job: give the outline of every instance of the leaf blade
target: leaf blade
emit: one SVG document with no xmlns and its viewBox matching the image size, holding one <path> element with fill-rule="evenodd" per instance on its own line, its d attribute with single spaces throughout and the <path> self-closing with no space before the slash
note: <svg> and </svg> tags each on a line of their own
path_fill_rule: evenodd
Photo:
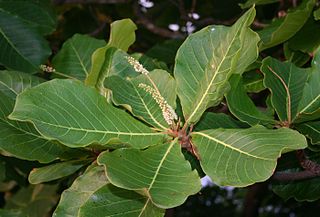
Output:
<svg viewBox="0 0 320 217">
<path fill-rule="evenodd" d="M 143 84 L 148 85 L 152 88 L 154 83 L 155 84 L 161 95 L 173 109 L 175 108 L 176 94 L 176 90 L 175 81 L 170 75 L 170 74 L 163 70 L 154 70 L 148 74 L 149 77 L 153 82 L 153 85 L 149 80 L 145 75 L 141 75 L 137 77 L 130 79 L 123 79 L 118 76 L 112 76 L 106 79 L 105 85 L 108 89 L 112 90 L 112 98 L 116 105 L 122 105 L 125 107 L 129 106 L 128 110 L 134 115 L 160 130 L 165 130 L 170 127 L 163 116 L 163 112 L 160 106 L 150 93 L 147 92 L 138 85 Z"/>
<path fill-rule="evenodd" d="M 101 155 L 98 159 L 98 163 L 106 166 L 106 171 L 109 181 L 116 186 L 130 190 L 134 190 L 150 198 L 155 205 L 162 208 L 174 207 L 183 203 L 189 195 L 197 193 L 200 189 L 200 180 L 196 171 L 192 171 L 189 163 L 184 159 L 179 146 L 175 140 L 169 144 L 164 144 L 153 146 L 146 150 L 142 151 L 131 149 L 120 149 L 114 152 Z M 122 160 L 122 164 L 116 163 L 118 160 Z M 170 188 L 167 187 L 168 183 L 172 184 Z M 173 197 L 168 197 L 169 194 Z"/>
<path fill-rule="evenodd" d="M 0 62 L 4 65 L 9 68 L 26 72 L 31 73 L 38 71 L 40 65 L 47 59 L 51 52 L 48 44 L 42 36 L 34 30 L 29 27 L 18 18 L 5 12 L 4 10 L 0 9 L 0 47 L 2 51 L 0 57 Z M 7 55 L 9 53 L 12 55 Z"/>
<path fill-rule="evenodd" d="M 232 73 L 237 73 L 241 74 L 247 66 L 253 62 L 257 58 L 258 50 L 257 45 L 259 38 L 256 33 L 248 28 L 253 21 L 255 14 L 254 8 L 250 8 L 232 27 L 214 26 L 210 26 L 205 28 L 200 31 L 189 36 L 179 49 L 177 53 L 174 74 L 177 81 L 178 93 L 182 106 L 185 118 L 187 122 L 194 123 L 198 121 L 202 114 L 207 108 L 218 104 L 221 100 L 223 95 L 228 89 L 228 85 L 227 81 Z M 249 52 L 245 57 L 241 51 Z M 248 47 L 248 42 L 247 35 L 251 41 Z M 239 58 L 243 61 L 236 62 Z M 208 41 L 212 42 L 208 47 Z"/>
<path fill-rule="evenodd" d="M 136 217 L 150 217 L 148 216 L 157 217 L 163 217 L 165 211 L 153 205 L 149 199 L 132 191 L 127 190 L 118 188 L 109 184 L 107 184 L 96 191 L 89 199 L 81 208 L 79 213 L 79 217 L 111 216 Z"/>
<path fill-rule="evenodd" d="M 34 88 L 28 90 L 19 95 L 17 99 L 14 111 L 11 114 L 9 118 L 22 121 L 31 121 L 45 138 L 57 140 L 66 145 L 72 147 L 84 147 L 97 142 L 99 145 L 126 143 L 138 148 L 142 148 L 154 144 L 156 144 L 164 139 L 164 135 L 159 132 L 155 132 L 143 124 L 139 122 L 123 111 L 112 106 L 111 104 L 107 103 L 105 98 L 98 93 L 95 89 L 88 87 L 77 81 L 64 79 L 64 80 L 54 79 L 54 80 L 44 83 Z"/>
<path fill-rule="evenodd" d="M 104 173 L 104 169 L 102 166 L 98 166 L 93 164 L 87 168 L 83 175 L 79 176 L 73 183 L 70 188 L 69 188 L 62 193 L 61 198 L 53 214 L 53 217 L 73 217 L 78 215 L 80 208 L 90 197 L 93 193 L 101 187 L 108 183 L 107 179 Z"/>
<path fill-rule="evenodd" d="M 297 132 L 289 129 L 284 128 L 276 130 L 269 130 L 260 126 L 246 129 L 216 129 L 192 133 L 192 140 L 196 147 L 200 156 L 200 162 L 204 172 L 212 178 L 212 180 L 220 185 L 228 185 L 240 187 L 246 186 L 260 181 L 264 181 L 270 177 L 273 173 L 277 163 L 277 158 L 285 151 L 305 148 L 307 145 L 305 138 Z"/>
</svg>

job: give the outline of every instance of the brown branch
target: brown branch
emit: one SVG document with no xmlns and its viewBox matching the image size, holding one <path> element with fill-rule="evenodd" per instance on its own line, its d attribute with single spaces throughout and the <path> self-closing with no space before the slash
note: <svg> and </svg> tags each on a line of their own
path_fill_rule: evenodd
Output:
<svg viewBox="0 0 320 217">
<path fill-rule="evenodd" d="M 276 172 L 272 177 L 273 180 L 282 181 L 294 181 L 308 179 L 318 177 L 320 176 L 320 165 L 317 163 L 308 159 L 307 158 L 303 150 L 296 151 L 296 155 L 301 167 L 305 170 L 301 171 L 295 172 Z"/>
<path fill-rule="evenodd" d="M 133 10 L 137 19 L 137 23 L 142 25 L 151 32 L 155 34 L 159 35 L 163 37 L 170 38 L 185 38 L 185 35 L 179 32 L 173 32 L 168 29 L 157 26 L 147 17 L 141 12 L 140 7 L 138 3 L 138 1 L 135 1 L 133 5 Z"/>
<path fill-rule="evenodd" d="M 59 5 L 62 4 L 111 4 L 126 3 L 130 1 L 128 0 L 52 0 L 53 4 Z"/>
<path fill-rule="evenodd" d="M 284 182 L 296 181 L 308 179 L 318 177 L 320 174 L 317 174 L 310 171 L 304 170 L 305 171 L 291 172 L 277 172 L 272 176 L 272 180 Z"/>
</svg>

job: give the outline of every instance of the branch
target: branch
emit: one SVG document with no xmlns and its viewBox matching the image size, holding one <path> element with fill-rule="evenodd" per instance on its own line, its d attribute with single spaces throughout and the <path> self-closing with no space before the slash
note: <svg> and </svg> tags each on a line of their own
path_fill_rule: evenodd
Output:
<svg viewBox="0 0 320 217">
<path fill-rule="evenodd" d="M 138 1 L 135 1 L 133 5 L 133 10 L 137 19 L 137 23 L 141 24 L 142 25 L 151 32 L 155 34 L 159 35 L 163 37 L 170 38 L 185 38 L 185 35 L 179 32 L 173 32 L 168 29 L 157 26 L 148 18 L 142 13 L 139 6 Z"/>
<path fill-rule="evenodd" d="M 277 172 L 272 176 L 272 180 L 274 180 L 284 182 L 295 181 L 308 179 L 318 177 L 320 174 L 317 174 L 310 171 L 304 170 L 305 171 L 293 172 Z"/>
<path fill-rule="evenodd" d="M 279 181 L 294 181 L 308 179 L 318 177 L 320 176 L 320 166 L 319 164 L 308 159 L 307 158 L 303 150 L 300 150 L 296 152 L 296 154 L 297 158 L 301 166 L 304 170 L 303 171 L 293 172 L 276 172 L 272 177 L 272 179 Z"/>
<path fill-rule="evenodd" d="M 111 4 L 126 3 L 130 1 L 128 0 L 52 0 L 53 4 L 59 5 L 60 4 Z"/>
</svg>

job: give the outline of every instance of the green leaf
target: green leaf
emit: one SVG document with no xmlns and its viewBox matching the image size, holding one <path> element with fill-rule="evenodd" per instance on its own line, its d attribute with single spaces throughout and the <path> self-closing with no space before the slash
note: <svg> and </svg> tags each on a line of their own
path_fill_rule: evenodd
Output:
<svg viewBox="0 0 320 217">
<path fill-rule="evenodd" d="M 93 86 L 100 90 L 103 89 L 104 80 L 109 74 L 109 68 L 111 64 L 113 56 L 114 50 L 112 49 L 110 50 L 111 47 L 117 48 L 126 52 L 130 46 L 134 43 L 135 39 L 135 31 L 137 28 L 135 24 L 129 19 L 125 19 L 116 21 L 111 24 L 110 36 L 108 44 L 105 46 L 96 50 L 92 56 L 92 66 L 89 74 L 86 79 L 85 83 L 90 86 Z"/>
<path fill-rule="evenodd" d="M 71 187 L 66 190 L 62 193 L 60 201 L 56 209 L 53 214 L 53 217 L 73 217 L 78 216 L 79 211 L 81 206 L 86 203 L 86 202 L 96 190 L 108 183 L 105 174 L 103 166 L 92 165 L 87 168 L 84 174 L 78 177 L 73 183 Z"/>
<path fill-rule="evenodd" d="M 118 188 L 110 184 L 107 184 L 96 191 L 81 208 L 78 217 L 92 217 L 101 216 L 110 217 L 114 216 L 129 217 L 164 217 L 165 211 L 153 205 L 150 199 L 136 193 L 137 192 L 129 191 L 124 189 Z"/>
<path fill-rule="evenodd" d="M 303 181 L 291 182 L 283 182 L 275 183 L 272 185 L 272 189 L 277 195 L 281 197 L 285 200 L 292 198 L 300 202 L 305 201 L 311 202 L 320 199 L 320 188 L 319 181 L 320 183 L 320 178 L 311 178 L 313 179 L 308 179 Z M 288 172 L 294 172 L 292 170 Z"/>
<path fill-rule="evenodd" d="M 40 2 L 23 0 L 0 0 L 0 8 L 8 13 L 21 19 L 25 23 L 31 27 L 37 30 L 42 34 L 49 34 L 55 30 L 57 18 L 55 13 L 54 13 L 50 4 L 48 5 L 41 4 Z"/>
<path fill-rule="evenodd" d="M 109 180 L 113 185 L 130 190 L 134 190 L 143 195 L 148 197 L 156 206 L 163 208 L 171 208 L 180 205 L 185 202 L 186 198 L 190 195 L 197 193 L 201 188 L 200 179 L 196 171 L 192 171 L 191 167 L 188 161 L 186 161 L 181 151 L 180 145 L 175 140 L 168 144 L 162 144 L 150 147 L 146 150 L 126 149 L 121 149 L 111 152 L 106 152 L 98 157 L 98 163 L 106 166 L 106 173 Z"/>
<path fill-rule="evenodd" d="M 218 113 L 206 112 L 201 118 L 199 122 L 196 125 L 194 129 L 196 131 L 200 131 L 209 129 L 224 128 L 228 128 L 226 129 L 232 128 L 230 129 L 237 128 L 244 128 L 248 127 L 248 125 L 239 121 L 235 120 L 230 116 L 226 114 L 222 113 Z"/>
<path fill-rule="evenodd" d="M 262 30 L 258 32 L 261 38 L 260 51 L 277 45 L 282 43 L 286 41 L 293 36 L 300 30 L 307 20 L 312 11 L 315 4 L 315 0 L 303 0 L 303 2 L 297 7 L 292 10 L 289 10 L 286 16 L 282 18 L 275 19 L 271 24 Z"/>
<path fill-rule="evenodd" d="M 132 79 L 124 79 L 118 76 L 112 76 L 107 78 L 105 82 L 105 86 L 112 91 L 113 100 L 116 105 L 121 105 L 127 108 L 132 114 L 141 119 L 145 121 L 156 128 L 161 130 L 165 130 L 170 127 L 164 118 L 162 110 L 157 102 L 150 93 L 146 92 L 146 90 L 140 87 L 139 88 L 139 84 L 145 84 L 149 86 L 154 88 L 154 84 L 162 96 L 172 108 L 175 108 L 176 98 L 176 89 L 175 80 L 170 75 L 170 74 L 163 70 L 155 70 L 147 75 L 141 75 Z M 147 78 L 151 78 L 152 82 Z"/>
<path fill-rule="evenodd" d="M 272 3 L 279 2 L 279 0 L 247 0 L 245 3 L 241 4 L 239 4 L 242 9 L 248 8 L 254 5 L 263 5 Z"/>
<path fill-rule="evenodd" d="M 91 57 L 94 51 L 99 48 L 104 46 L 105 44 L 104 40 L 99 40 L 85 35 L 75 34 L 72 38 L 68 39 L 63 45 L 62 48 L 57 55 L 53 58 L 52 63 L 55 69 L 59 72 L 78 79 L 83 80 L 88 76 L 91 66 Z"/>
<path fill-rule="evenodd" d="M 320 85 L 319 87 L 320 81 L 320 69 L 319 65 L 320 61 L 320 49 L 318 49 L 314 56 L 314 57 L 311 64 L 310 73 L 307 82 L 304 87 L 303 90 L 302 98 L 299 104 L 298 110 L 299 112 L 299 116 L 296 122 L 300 122 L 308 120 L 314 120 L 320 117 Z"/>
<path fill-rule="evenodd" d="M 61 162 L 42 167 L 38 168 L 34 168 L 30 173 L 28 179 L 31 184 L 37 184 L 45 182 L 47 182 L 59 179 L 70 175 L 74 173 L 84 166 L 88 164 L 92 160 L 75 160 L 71 161 Z"/>
<path fill-rule="evenodd" d="M 263 81 L 263 77 L 262 73 L 257 72 L 256 70 L 253 70 L 251 71 L 246 72 L 242 75 L 243 79 L 243 84 L 246 91 L 246 92 L 253 93 L 257 93 L 262 91 L 266 89 L 264 86 Z M 259 66 L 258 68 L 260 68 Z"/>
<path fill-rule="evenodd" d="M 303 52 L 306 53 L 313 53 L 320 45 L 320 37 L 318 37 L 320 34 L 320 23 L 315 21 L 313 17 L 309 17 L 308 21 L 305 24 L 289 41 L 289 45 L 290 49 L 294 50 L 298 50 Z"/>
<path fill-rule="evenodd" d="M 28 74 L 21 72 L 17 71 L 13 71 L 3 70 L 4 71 L 0 71 L 0 92 L 1 92 L 6 95 L 12 99 L 15 99 L 17 95 L 26 89 L 37 85 L 45 81 L 44 79 Z"/>
<path fill-rule="evenodd" d="M 110 29 L 111 29 L 110 38 L 109 36 L 108 46 L 113 47 L 115 47 L 124 51 L 128 51 L 128 49 L 135 41 L 135 30 L 137 30 L 137 26 L 129 19 L 121 19 L 123 20 L 119 20 L 112 23 Z"/>
<path fill-rule="evenodd" d="M 7 202 L 5 208 L 8 209 L 20 209 L 23 214 L 23 216 L 42 217 L 49 215 L 50 212 L 57 202 L 58 196 L 56 193 L 58 187 L 54 185 L 29 185 L 29 188 L 22 188 L 13 196 Z"/>
<path fill-rule="evenodd" d="M 232 114 L 235 116 L 240 120 L 247 123 L 252 126 L 254 125 L 261 124 L 271 124 L 275 122 L 272 116 L 268 116 L 268 115 L 257 108 L 254 103 L 249 97 L 246 92 L 243 85 L 242 79 L 240 75 L 233 75 L 229 80 L 231 86 L 231 90 L 226 94 L 226 98 L 228 105 L 228 107 Z"/>
<path fill-rule="evenodd" d="M 42 79 L 36 77 L 28 74 L 11 71 L 1 71 L 0 74 L 0 148 L 1 149 L 19 158 L 29 160 L 36 160 L 45 163 L 50 162 L 56 159 L 65 153 L 68 149 L 58 144 L 55 144 L 43 138 L 34 128 L 31 123 L 21 123 L 9 120 L 7 117 L 12 111 L 14 107 L 14 102 L 17 94 L 21 93 L 25 89 L 38 84 L 42 82 Z"/>
<path fill-rule="evenodd" d="M 281 153 L 304 148 L 307 146 L 306 139 L 296 131 L 285 128 L 274 130 L 270 130 L 260 126 L 256 126 L 248 129 L 216 129 L 192 133 L 192 143 L 196 146 L 200 159 L 201 166 L 206 174 L 217 184 L 226 186 L 228 185 L 240 187 L 247 186 L 254 183 L 267 180 L 273 173 L 276 167 L 277 161 Z"/>
<path fill-rule="evenodd" d="M 43 63 L 48 57 L 50 55 L 51 51 L 47 42 L 41 35 L 31 28 L 18 18 L 0 9 L 0 46 L 1 50 L 0 59 L 0 63 L 5 66 L 9 68 L 26 72 L 33 73 L 39 70 L 39 65 Z"/>
<path fill-rule="evenodd" d="M 302 91 L 304 87 L 308 77 L 308 69 L 304 69 L 296 67 L 295 65 L 289 62 L 281 62 L 273 58 L 269 57 L 264 59 L 262 63 L 261 70 L 265 74 L 264 82 L 265 86 L 270 89 L 271 93 L 271 101 L 281 121 L 291 124 L 296 118 L 300 109 L 299 108 L 299 103 L 303 96 Z"/>
<path fill-rule="evenodd" d="M 290 48 L 289 43 L 290 42 L 285 42 L 283 47 L 284 53 L 285 58 L 290 62 L 294 64 L 299 67 L 301 67 L 305 65 L 310 59 L 311 58 L 309 54 L 303 52 L 298 50 L 294 50 Z"/>
<path fill-rule="evenodd" d="M 300 132 L 310 139 L 312 144 L 316 145 L 320 145 L 320 121 L 316 121 L 312 122 L 309 122 L 300 124 L 295 126 Z"/>
<path fill-rule="evenodd" d="M 180 99 L 186 121 L 190 123 L 196 123 L 200 118 L 203 112 L 208 108 L 219 104 L 224 94 L 228 89 L 228 78 L 234 73 L 240 74 L 245 71 L 245 68 L 255 61 L 258 55 L 258 50 L 257 45 L 259 38 L 257 34 L 252 31 L 249 27 L 255 16 L 255 8 L 250 8 L 232 27 L 218 26 L 209 26 L 189 36 L 178 50 L 174 72 L 175 77 L 177 81 L 178 95 Z"/>
<path fill-rule="evenodd" d="M 106 99 L 102 96 L 93 88 L 85 86 L 80 82 L 73 80 L 62 79 L 64 80 L 55 79 L 37 86 L 24 92 L 18 96 L 14 110 L 9 118 L 22 121 L 29 121 L 33 123 L 44 138 L 56 140 L 70 147 L 84 147 L 94 143 L 103 145 L 124 143 L 129 144 L 136 148 L 143 148 L 160 142 L 164 139 L 164 135 L 160 132 L 155 132 L 143 124 L 139 122 L 123 111 L 114 107 L 106 102 Z"/>
</svg>

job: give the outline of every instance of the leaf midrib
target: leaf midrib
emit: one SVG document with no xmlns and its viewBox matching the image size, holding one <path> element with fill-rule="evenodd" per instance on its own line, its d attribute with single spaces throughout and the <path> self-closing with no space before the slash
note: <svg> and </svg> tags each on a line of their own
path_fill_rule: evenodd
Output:
<svg viewBox="0 0 320 217">
<path fill-rule="evenodd" d="M 141 101 L 147 112 L 150 117 L 155 123 L 156 124 L 161 128 L 164 130 L 167 130 L 167 128 L 165 127 L 160 123 L 156 120 L 150 111 L 145 103 L 143 97 L 142 99 L 141 95 L 134 84 L 130 79 L 129 81 L 138 95 L 140 100 L 141 100 Z"/>
<path fill-rule="evenodd" d="M 226 147 L 236 151 L 240 153 L 248 156 L 254 158 L 267 161 L 273 161 L 273 159 L 267 158 L 262 157 L 253 155 L 240 149 L 236 148 L 231 145 L 224 142 L 206 134 L 199 132 L 194 132 L 193 135 L 198 135 L 208 138 L 209 140 L 213 140 L 213 141 L 222 145 Z"/>
<path fill-rule="evenodd" d="M 27 62 L 34 67 L 35 67 L 32 62 L 31 62 L 23 56 L 20 52 L 7 36 L 3 31 L 1 27 L 0 28 L 0 32 L 3 36 L 5 39 L 11 46 L 19 55 L 23 59 Z M 0 11 L 4 11 L 1 9 L 0 7 Z"/>
<path fill-rule="evenodd" d="M 170 143 L 170 145 L 163 156 L 155 172 L 154 177 L 153 177 L 151 182 L 147 190 L 149 192 L 151 188 L 152 188 L 154 183 L 155 183 L 156 179 L 159 174 L 159 172 L 165 160 L 173 147 L 176 142 L 176 139 L 174 140 Z"/>
<path fill-rule="evenodd" d="M 20 119 L 16 117 L 12 116 L 11 117 L 16 120 L 33 122 L 35 121 L 40 123 L 43 124 L 64 129 L 77 131 L 81 131 L 89 133 L 94 133 L 107 134 L 126 135 L 139 135 L 143 136 L 152 135 L 163 135 L 163 133 L 161 132 L 139 133 L 129 132 L 125 132 L 117 131 L 119 132 L 111 131 L 106 131 L 94 129 L 78 128 L 71 127 L 60 125 L 50 123 L 37 119 L 29 120 L 31 119 Z"/>
<path fill-rule="evenodd" d="M 223 58 L 220 62 L 220 63 L 217 68 L 216 72 L 213 76 L 206 90 L 202 96 L 196 107 L 189 117 L 188 118 L 186 122 L 189 122 L 196 113 L 199 108 L 203 102 L 206 97 L 208 93 L 211 88 L 212 84 L 218 73 L 220 69 L 223 64 L 222 64 L 225 60 L 228 55 L 229 52 L 235 40 L 238 35 L 239 31 L 243 28 L 238 28 L 237 32 L 235 33 L 234 37 L 233 37 L 229 47 L 228 47 L 227 51 L 223 57 Z M 211 64 L 211 61 L 208 63 Z"/>
<path fill-rule="evenodd" d="M 71 46 L 72 50 L 74 50 L 76 57 L 78 58 L 79 62 L 85 73 L 87 76 L 89 74 L 85 66 L 84 65 L 82 60 L 81 57 L 80 57 L 78 52 L 74 46 L 73 42 L 71 42 Z"/>
<path fill-rule="evenodd" d="M 299 112 L 300 114 L 304 112 L 305 111 L 310 107 L 320 98 L 320 93 L 316 98 L 311 101 L 306 107 L 303 108 L 305 109 L 303 109 Z"/>
</svg>

